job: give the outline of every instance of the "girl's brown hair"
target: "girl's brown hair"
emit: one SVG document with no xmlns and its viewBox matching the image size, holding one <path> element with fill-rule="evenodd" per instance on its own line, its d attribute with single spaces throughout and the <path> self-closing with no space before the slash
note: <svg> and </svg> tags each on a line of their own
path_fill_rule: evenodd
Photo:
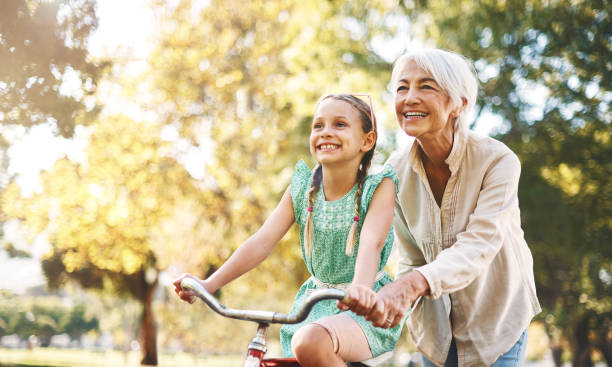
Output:
<svg viewBox="0 0 612 367">
<path fill-rule="evenodd" d="M 374 145 L 369 151 L 364 154 L 360 164 L 357 176 L 358 188 L 355 197 L 355 205 L 353 223 L 347 237 L 345 248 L 346 255 L 352 255 L 357 237 L 357 229 L 359 218 L 359 206 L 361 198 L 363 185 L 374 154 L 376 143 L 376 139 Z M 314 200 L 320 188 L 322 177 L 322 167 L 318 164 L 313 171 L 311 186 L 308 192 L 308 210 L 306 224 L 304 230 L 304 241 L 307 255 L 310 256 L 313 245 L 313 212 Z M 375 118 L 371 104 L 371 98 L 369 106 L 361 99 L 349 94 L 330 94 L 322 98 L 317 105 L 327 99 L 332 99 L 346 102 L 357 109 L 360 116 L 364 133 L 372 131 L 376 133 L 375 126 Z"/>
</svg>

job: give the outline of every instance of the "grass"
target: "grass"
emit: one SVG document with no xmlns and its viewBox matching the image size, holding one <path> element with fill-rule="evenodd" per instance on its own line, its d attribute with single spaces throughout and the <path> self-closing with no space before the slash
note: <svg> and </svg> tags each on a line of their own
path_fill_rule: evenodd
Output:
<svg viewBox="0 0 612 367">
<path fill-rule="evenodd" d="M 125 354 L 119 351 L 97 351 L 70 349 L 36 348 L 30 350 L 24 349 L 0 349 L 0 367 L 86 367 L 140 366 L 140 352 L 129 352 Z M 220 367 L 241 365 L 243 356 L 224 356 L 196 357 L 190 354 L 182 353 L 171 354 L 160 353 L 158 357 L 159 367 L 204 367 Z"/>
</svg>

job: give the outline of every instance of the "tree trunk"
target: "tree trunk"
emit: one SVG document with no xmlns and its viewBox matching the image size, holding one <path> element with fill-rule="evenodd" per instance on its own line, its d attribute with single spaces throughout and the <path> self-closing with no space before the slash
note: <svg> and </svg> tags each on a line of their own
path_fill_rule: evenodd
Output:
<svg viewBox="0 0 612 367">
<path fill-rule="evenodd" d="M 142 299 L 143 309 L 140 332 L 141 348 L 143 355 L 141 362 L 141 365 L 157 365 L 158 363 L 157 355 L 156 332 L 156 328 L 153 315 L 152 302 L 153 295 L 156 283 L 151 284 L 146 284 Z"/>
<path fill-rule="evenodd" d="M 612 346 L 609 345 L 611 344 L 601 344 L 597 346 L 597 348 L 601 353 L 603 356 L 607 366 L 612 366 Z"/>
<path fill-rule="evenodd" d="M 562 367 L 562 361 L 563 347 L 560 341 L 559 333 L 553 328 L 548 324 L 545 324 L 545 330 L 550 342 L 550 348 L 553 362 L 555 367 Z"/>
<path fill-rule="evenodd" d="M 552 345 L 551 348 L 552 357 L 555 367 L 562 367 L 562 361 L 563 347 L 560 345 Z"/>
<path fill-rule="evenodd" d="M 592 367 L 593 365 L 591 358 L 591 344 L 588 337 L 589 331 L 589 316 L 585 315 L 579 320 L 575 326 L 573 349 L 572 364 L 573 367 Z"/>
<path fill-rule="evenodd" d="M 612 325 L 611 321 L 609 317 L 604 317 L 602 321 L 599 324 L 602 326 L 596 334 L 595 346 L 601 353 L 606 362 L 607 366 L 612 366 Z"/>
</svg>

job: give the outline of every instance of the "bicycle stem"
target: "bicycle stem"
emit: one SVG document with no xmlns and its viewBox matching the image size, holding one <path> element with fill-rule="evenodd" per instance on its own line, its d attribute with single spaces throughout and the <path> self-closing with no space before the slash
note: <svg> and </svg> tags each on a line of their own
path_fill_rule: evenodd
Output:
<svg viewBox="0 0 612 367">
<path fill-rule="evenodd" d="M 264 323 L 259 323 L 256 335 L 248 345 L 247 356 L 244 366 L 246 367 L 255 366 L 259 366 L 259 364 L 263 359 L 264 354 L 267 352 L 266 342 L 265 337 L 266 339 L 267 330 L 270 324 Z M 254 363 L 257 359 L 257 364 Z"/>
</svg>

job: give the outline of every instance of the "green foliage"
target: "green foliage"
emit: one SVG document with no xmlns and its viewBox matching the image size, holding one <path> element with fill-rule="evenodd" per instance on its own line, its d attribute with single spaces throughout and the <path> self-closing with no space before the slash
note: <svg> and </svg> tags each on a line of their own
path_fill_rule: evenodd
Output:
<svg viewBox="0 0 612 367">
<path fill-rule="evenodd" d="M 87 318 L 87 310 L 85 305 L 79 304 L 72 308 L 71 312 L 69 314 L 65 314 L 61 321 L 64 328 L 64 332 L 73 337 L 74 338 L 79 338 L 83 334 L 89 331 L 94 330 L 98 328 L 99 321 L 94 318 Z"/>
<path fill-rule="evenodd" d="M 94 12 L 95 0 L 64 0 L 51 2 L 36 0 L 3 0 L 0 16 L 0 123 L 8 125 L 17 124 L 28 127 L 53 120 L 62 136 L 72 136 L 75 124 L 86 122 L 95 112 L 92 105 L 85 107 L 87 97 L 93 93 L 103 65 L 98 65 L 87 59 L 87 38 L 97 26 L 97 19 Z M 62 85 L 68 78 L 74 79 L 69 83 L 79 82 L 80 88 L 71 95 L 62 90 Z"/>
<path fill-rule="evenodd" d="M 209 236 L 201 243 L 217 255 L 184 262 L 183 268 L 205 276 L 219 266 L 239 244 L 258 229 L 286 189 L 295 164 L 300 157 L 310 162 L 308 148 L 309 125 L 317 99 L 327 92 L 382 92 L 388 78 L 388 64 L 370 50 L 370 42 L 375 37 L 392 32 L 383 20 L 385 1 L 372 2 L 369 8 L 354 7 L 350 2 L 324 2 L 317 4 L 292 1 L 266 2 L 212 1 L 204 7 L 193 1 L 180 1 L 172 8 L 162 1 L 154 6 L 160 20 L 159 44 L 149 60 L 152 68 L 148 74 L 156 91 L 160 92 L 157 110 L 167 124 L 171 126 L 196 149 L 211 153 L 205 169 L 202 189 L 218 200 L 219 206 L 205 210 L 198 227 L 210 228 Z M 292 289 L 307 276 L 301 263 L 297 233 L 293 231 L 257 274 L 254 286 L 263 288 Z"/>
<path fill-rule="evenodd" d="M 59 159 L 51 170 L 42 175 L 42 193 L 23 198 L 16 183 L 11 183 L 4 192 L 2 209 L 11 217 L 21 219 L 33 233 L 47 231 L 51 249 L 43 258 L 43 271 L 51 287 L 58 287 L 70 279 L 78 281 L 84 288 L 101 288 L 129 295 L 140 301 L 143 306 L 143 319 L 150 327 L 141 326 L 144 337 L 155 337 L 151 310 L 152 293 L 156 285 L 161 263 L 157 260 L 167 255 L 168 244 L 155 242 L 158 226 L 172 215 L 187 200 L 196 201 L 211 208 L 210 201 L 197 190 L 184 167 L 171 157 L 170 145 L 161 139 L 160 126 L 152 123 L 140 123 L 121 116 L 108 118 L 103 122 L 93 124 L 86 153 L 87 161 L 79 165 L 66 159 Z M 154 342 L 149 341 L 142 347 L 147 355 L 154 356 Z"/>
<path fill-rule="evenodd" d="M 159 17 L 160 31 L 157 46 L 150 58 L 151 69 L 147 74 L 158 100 L 151 106 L 178 135 L 175 141 L 189 142 L 190 148 L 209 153 L 200 187 L 206 196 L 213 198 L 215 205 L 186 205 L 160 228 L 161 243 L 177 243 L 176 238 L 182 239 L 175 248 L 165 249 L 169 255 L 163 259 L 204 278 L 215 270 L 244 240 L 258 229 L 286 189 L 297 159 L 305 159 L 312 165 L 308 148 L 309 129 L 316 102 L 324 94 L 334 92 L 369 92 L 379 101 L 389 77 L 389 65 L 372 51 L 372 39 L 389 36 L 394 29 L 385 22 L 385 16 L 392 11 L 392 3 L 384 1 L 371 2 L 369 8 L 357 7 L 347 1 L 314 3 L 291 1 L 212 1 L 203 7 L 194 1 L 179 1 L 175 8 L 160 0 L 154 8 Z M 222 302 L 233 308 L 264 309 L 287 312 L 299 285 L 308 275 L 302 262 L 297 232 L 295 227 L 261 266 L 221 290 Z M 207 311 L 189 309 L 172 298 L 160 312 L 170 327 L 160 328 L 160 345 L 180 339 L 189 350 L 207 349 L 241 352 L 253 333 L 253 325 L 223 319 Z M 270 331 L 277 336 L 278 329 Z"/>
<path fill-rule="evenodd" d="M 612 228 L 612 183 L 608 177 L 612 171 L 611 114 L 609 105 L 612 100 L 612 37 L 612 24 L 609 1 L 585 1 L 559 2 L 520 0 L 516 1 L 480 1 L 476 7 L 469 1 L 428 1 L 425 11 L 436 15 L 435 22 L 427 25 L 428 33 L 441 46 L 456 50 L 474 60 L 482 86 L 479 102 L 481 110 L 494 112 L 503 117 L 505 124 L 498 136 L 520 156 L 523 168 L 519 195 L 526 238 L 532 249 L 539 297 L 545 309 L 542 316 L 553 339 L 561 335 L 572 343 L 575 365 L 588 365 L 587 359 L 577 360 L 582 351 L 596 348 L 611 359 L 609 332 L 612 328 L 610 316 L 612 312 L 612 248 L 610 244 Z"/>
<path fill-rule="evenodd" d="M 15 334 L 26 340 L 31 335 L 37 336 L 43 345 L 48 345 L 51 336 L 66 333 L 74 340 L 79 338 L 83 334 L 93 330 L 98 330 L 99 321 L 96 317 L 87 312 L 85 304 L 77 304 L 73 306 L 67 306 L 61 298 L 51 296 L 31 298 L 8 294 L 4 294 L 0 300 L 0 336 Z"/>
<path fill-rule="evenodd" d="M 317 2 L 212 0 L 208 4 L 186 0 L 172 3 L 155 0 L 153 7 L 159 22 L 156 44 L 145 74 L 130 80 L 108 77 L 123 88 L 129 101 L 137 91 L 151 91 L 141 109 L 155 112 L 155 122 L 138 122 L 123 116 L 101 116 L 92 126 L 86 162 L 78 164 L 62 158 L 42 178 L 43 192 L 24 198 L 15 182 L 2 194 L 0 220 L 19 218 L 35 233 L 46 231 L 53 246 L 42 262 L 49 284 L 56 287 L 73 278 L 86 287 L 111 289 L 143 300 L 157 282 L 157 273 L 172 266 L 205 277 L 230 256 L 231 252 L 261 225 L 287 187 L 295 162 L 301 158 L 312 164 L 308 150 L 309 123 L 318 98 L 329 92 L 372 92 L 379 120 L 395 125 L 380 102 L 389 79 L 390 63 L 374 52 L 377 42 L 396 36 L 398 20 L 405 21 L 408 13 L 415 33 L 421 29 L 440 46 L 455 50 L 475 60 L 482 87 L 478 109 L 499 114 L 505 121 L 498 135 L 520 156 L 523 166 L 520 197 L 525 233 L 534 255 L 537 286 L 550 336 L 560 335 L 578 345 L 578 331 L 587 330 L 587 349 L 610 341 L 597 331 L 610 329 L 612 256 L 609 244 L 611 226 L 610 143 L 611 59 L 609 1 L 601 1 L 439 1 L 397 2 L 376 0 L 363 7 L 348 1 Z M 3 124 L 32 125 L 55 118 L 62 134 L 70 137 L 75 123 L 83 123 L 87 96 L 92 93 L 102 70 L 86 60 L 84 43 L 95 24 L 92 0 L 48 2 L 8 0 L 0 18 L 0 116 Z M 229 306 L 287 311 L 298 284 L 307 277 L 294 228 L 263 266 L 223 289 L 222 300 Z M 155 310 L 165 315 L 159 344 L 168 346 L 178 338 L 191 350 L 236 346 L 236 334 L 248 339 L 249 328 L 211 315 L 187 314 L 175 298 Z M 84 94 L 69 97 L 59 92 L 65 72 L 76 69 Z M 45 314 L 39 326 L 40 332 L 72 322 Z M 193 152 L 205 157 L 203 175 L 186 169 Z M 0 317 L 0 332 L 17 322 Z"/>
<path fill-rule="evenodd" d="M 3 247 L 2 249 L 7 253 L 9 257 L 16 257 L 27 258 L 32 256 L 26 251 L 16 248 L 13 244 L 9 242 L 5 242 Z M 2 238 L 2 232 L 0 229 L 0 238 Z"/>
<path fill-rule="evenodd" d="M 28 127 L 51 122 L 56 128 L 56 133 L 66 137 L 72 136 L 76 125 L 89 123 L 98 111 L 93 95 L 100 75 L 109 62 L 94 63 L 87 56 L 87 39 L 97 26 L 93 0 L 60 0 L 51 2 L 38 0 L 4 0 L 0 14 L 0 187 L 4 188 L 9 178 L 6 172 L 9 161 L 7 152 L 11 142 L 3 135 L 5 128 L 14 125 Z M 27 256 L 26 252 L 15 249 L 12 245 L 3 241 L 2 223 L 8 218 L 0 208 L 0 242 L 10 256 Z"/>
<path fill-rule="evenodd" d="M 49 172 L 42 174 L 43 193 L 29 198 L 20 197 L 19 188 L 12 183 L 5 192 L 4 211 L 10 215 L 24 219 L 29 228 L 36 233 L 43 231 L 53 222 L 54 228 L 49 234 L 49 239 L 53 246 L 50 253 L 46 255 L 43 267 L 51 285 L 61 285 L 65 275 L 78 279 L 85 287 L 102 287 L 106 276 L 117 281 L 108 285 L 139 298 L 143 289 L 134 283 L 140 281 L 149 267 L 156 271 L 156 257 L 150 245 L 152 233 L 159 221 L 168 216 L 173 208 L 176 198 L 184 197 L 188 191 L 195 192 L 187 173 L 181 165 L 167 155 L 167 148 L 159 136 L 158 127 L 118 117 L 95 125 L 87 150 L 88 161 L 83 164 L 75 164 L 66 159 L 60 159 Z"/>
</svg>

